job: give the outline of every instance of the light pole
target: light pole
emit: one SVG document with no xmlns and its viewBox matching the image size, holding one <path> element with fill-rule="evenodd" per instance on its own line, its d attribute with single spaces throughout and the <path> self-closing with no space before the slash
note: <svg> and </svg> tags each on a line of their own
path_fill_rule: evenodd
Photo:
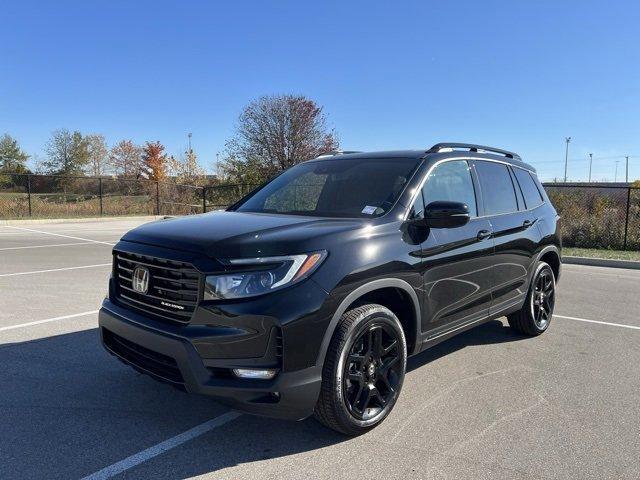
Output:
<svg viewBox="0 0 640 480">
<path fill-rule="evenodd" d="M 619 160 L 616 160 L 615 163 L 615 171 L 614 182 L 617 182 L 617 175 Z"/>
<path fill-rule="evenodd" d="M 628 183 L 629 181 L 628 174 L 629 176 L 629 156 L 626 156 L 625 159 L 626 159 L 625 176 L 625 182 Z"/>
<path fill-rule="evenodd" d="M 188 150 L 190 154 L 192 151 L 191 143 L 192 133 L 188 133 Z"/>
<path fill-rule="evenodd" d="M 566 144 L 565 159 L 564 184 L 565 183 L 567 182 L 567 176 L 568 158 L 568 154 L 569 144 L 571 140 L 571 137 L 565 137 Z"/>
<path fill-rule="evenodd" d="M 590 160 L 589 169 L 589 173 L 588 182 L 591 183 L 592 165 L 593 153 L 589 153 Z"/>
</svg>

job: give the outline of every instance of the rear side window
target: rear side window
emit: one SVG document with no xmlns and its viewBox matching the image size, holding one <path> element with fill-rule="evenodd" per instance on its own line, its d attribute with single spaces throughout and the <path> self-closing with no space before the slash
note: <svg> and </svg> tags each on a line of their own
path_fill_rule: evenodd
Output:
<svg viewBox="0 0 640 480">
<path fill-rule="evenodd" d="M 515 167 L 514 166 L 513 170 L 522 192 L 524 196 L 525 202 L 528 209 L 534 208 L 543 203 L 543 199 L 531 175 L 528 171 Z"/>
<path fill-rule="evenodd" d="M 481 161 L 476 161 L 476 170 L 478 175 L 484 202 L 485 215 L 494 215 L 517 212 L 518 208 L 514 186 L 508 169 L 506 165 L 500 163 Z"/>
</svg>

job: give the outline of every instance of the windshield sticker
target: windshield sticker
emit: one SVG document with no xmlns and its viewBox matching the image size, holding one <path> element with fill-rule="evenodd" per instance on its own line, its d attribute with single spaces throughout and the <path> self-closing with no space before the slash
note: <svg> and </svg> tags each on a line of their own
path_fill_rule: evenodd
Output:
<svg viewBox="0 0 640 480">
<path fill-rule="evenodd" d="M 365 206 L 363 210 L 362 211 L 363 214 L 367 214 L 370 215 L 374 214 L 377 208 L 378 207 L 372 206 Z"/>
</svg>

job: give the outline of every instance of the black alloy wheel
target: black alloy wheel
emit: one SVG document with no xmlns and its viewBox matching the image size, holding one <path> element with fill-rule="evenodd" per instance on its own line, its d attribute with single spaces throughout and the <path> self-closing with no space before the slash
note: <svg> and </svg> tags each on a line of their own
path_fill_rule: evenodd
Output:
<svg viewBox="0 0 640 480">
<path fill-rule="evenodd" d="M 536 325 L 540 330 L 546 329 L 552 316 L 555 302 L 555 281 L 553 277 L 553 273 L 550 268 L 545 268 L 540 271 L 535 281 L 534 290 L 531 299 L 531 305 L 533 318 Z"/>
<path fill-rule="evenodd" d="M 532 279 L 523 307 L 519 310 L 507 316 L 509 324 L 514 330 L 525 335 L 536 336 L 541 334 L 547 330 L 552 319 L 556 296 L 556 284 L 554 272 L 547 262 L 539 261 Z"/>
<path fill-rule="evenodd" d="M 314 413 L 316 418 L 326 426 L 346 435 L 360 435 L 380 424 L 393 409 L 401 390 L 405 374 L 407 355 L 407 347 L 403 327 L 396 315 L 386 307 L 376 304 L 365 304 L 346 311 L 341 317 L 335 329 L 324 360 L 321 389 Z"/>
<path fill-rule="evenodd" d="M 345 404 L 351 415 L 360 420 L 369 420 L 381 414 L 396 394 L 398 383 L 402 375 L 401 370 L 400 340 L 396 331 L 386 324 L 373 323 L 355 338 L 350 349 L 344 368 L 343 381 L 343 392 Z"/>
</svg>

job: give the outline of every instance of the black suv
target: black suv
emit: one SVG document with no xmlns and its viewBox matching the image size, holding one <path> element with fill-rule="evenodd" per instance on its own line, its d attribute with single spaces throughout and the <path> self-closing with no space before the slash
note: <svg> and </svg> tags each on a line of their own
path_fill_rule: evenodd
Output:
<svg viewBox="0 0 640 480">
<path fill-rule="evenodd" d="M 520 334 L 539 335 L 547 329 L 552 316 L 561 262 L 558 218 L 533 169 L 512 152 L 476 145 L 444 143 L 427 150 L 339 154 L 319 157 L 292 167 L 224 211 L 157 221 L 129 231 L 113 249 L 113 274 L 99 317 L 102 342 L 108 351 L 137 370 L 190 392 L 210 395 L 243 411 L 282 418 L 301 419 L 314 414 L 322 423 L 347 435 L 359 434 L 379 424 L 393 408 L 403 384 L 407 357 L 488 320 L 504 316 Z"/>
</svg>

